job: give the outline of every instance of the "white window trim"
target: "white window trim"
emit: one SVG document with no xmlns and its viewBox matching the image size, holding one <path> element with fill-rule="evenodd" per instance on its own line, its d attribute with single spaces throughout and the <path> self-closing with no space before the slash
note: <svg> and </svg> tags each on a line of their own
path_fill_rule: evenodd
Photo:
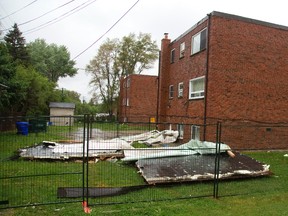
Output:
<svg viewBox="0 0 288 216">
<path fill-rule="evenodd" d="M 200 76 L 202 77 L 198 77 L 190 80 L 189 83 L 189 99 L 199 99 L 204 98 L 205 86 L 205 76 Z M 191 92 L 193 91 L 191 91 L 192 87 L 192 82 L 200 79 L 204 79 L 204 89 L 200 91 Z M 194 96 L 192 97 L 191 95 L 192 93 L 197 95 L 199 96 Z"/>
<path fill-rule="evenodd" d="M 182 82 L 178 84 L 178 98 L 184 97 L 183 96 L 184 86 L 183 82 Z M 182 87 L 182 88 L 179 87 L 183 86 Z"/>
</svg>

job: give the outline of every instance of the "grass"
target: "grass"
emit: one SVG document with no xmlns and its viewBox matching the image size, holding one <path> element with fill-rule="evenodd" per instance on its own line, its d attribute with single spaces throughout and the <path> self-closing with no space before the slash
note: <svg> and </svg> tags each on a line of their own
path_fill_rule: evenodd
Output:
<svg viewBox="0 0 288 216">
<path fill-rule="evenodd" d="M 219 199 L 212 198 L 213 186 L 212 182 L 202 182 L 186 184 L 178 184 L 163 186 L 152 186 L 114 197 L 94 198 L 88 199 L 92 209 L 91 215 L 159 215 L 234 215 L 288 215 L 288 207 L 287 203 L 288 197 L 288 174 L 287 170 L 288 158 L 283 156 L 288 152 L 244 152 L 254 158 L 271 165 L 274 176 L 221 182 L 219 186 Z M 58 187 L 82 187 L 82 163 L 61 161 L 32 161 L 20 159 L 9 160 L 18 149 L 46 140 L 52 140 L 67 139 L 66 135 L 70 130 L 66 127 L 53 127 L 48 128 L 47 133 L 30 134 L 26 136 L 17 135 L 13 132 L 1 133 L 0 138 L 0 201 L 8 198 L 11 206 L 32 204 L 28 207 L 0 209 L 0 215 L 58 215 L 84 215 L 83 209 L 81 205 L 81 199 L 57 199 L 56 192 Z M 89 187 L 117 187 L 141 185 L 146 185 L 143 179 L 138 173 L 133 163 L 113 163 L 106 161 L 89 164 Z M 48 203 L 51 202 L 59 202 L 59 204 L 45 205 L 33 205 L 33 203 Z M 125 204 L 102 205 L 106 203 L 127 203 Z M 199 198 L 204 195 L 208 196 Z"/>
</svg>

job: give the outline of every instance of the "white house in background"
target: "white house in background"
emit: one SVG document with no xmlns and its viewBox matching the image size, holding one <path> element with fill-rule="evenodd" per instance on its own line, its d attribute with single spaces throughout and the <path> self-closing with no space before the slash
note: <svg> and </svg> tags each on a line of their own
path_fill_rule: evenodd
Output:
<svg viewBox="0 0 288 216">
<path fill-rule="evenodd" d="M 75 105 L 74 103 L 56 102 L 50 102 L 49 106 L 50 110 L 50 123 L 51 121 L 52 125 L 61 126 L 70 126 L 74 124 L 74 118 L 70 118 L 75 115 L 74 114 L 75 109 Z"/>
</svg>

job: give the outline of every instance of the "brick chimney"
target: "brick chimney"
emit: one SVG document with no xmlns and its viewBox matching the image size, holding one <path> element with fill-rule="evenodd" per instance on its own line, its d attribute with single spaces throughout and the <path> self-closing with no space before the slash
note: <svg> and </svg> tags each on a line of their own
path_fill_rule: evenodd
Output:
<svg viewBox="0 0 288 216">
<path fill-rule="evenodd" d="M 164 39 L 168 39 L 168 33 L 164 33 Z"/>
</svg>

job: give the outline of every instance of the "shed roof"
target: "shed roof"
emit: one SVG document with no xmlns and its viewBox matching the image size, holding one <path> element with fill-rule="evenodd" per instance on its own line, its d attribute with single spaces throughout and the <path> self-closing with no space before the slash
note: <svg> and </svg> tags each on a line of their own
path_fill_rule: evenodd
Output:
<svg viewBox="0 0 288 216">
<path fill-rule="evenodd" d="M 62 108 L 71 109 L 75 109 L 75 105 L 74 103 L 60 102 L 50 102 L 49 107 L 50 108 Z"/>
</svg>

